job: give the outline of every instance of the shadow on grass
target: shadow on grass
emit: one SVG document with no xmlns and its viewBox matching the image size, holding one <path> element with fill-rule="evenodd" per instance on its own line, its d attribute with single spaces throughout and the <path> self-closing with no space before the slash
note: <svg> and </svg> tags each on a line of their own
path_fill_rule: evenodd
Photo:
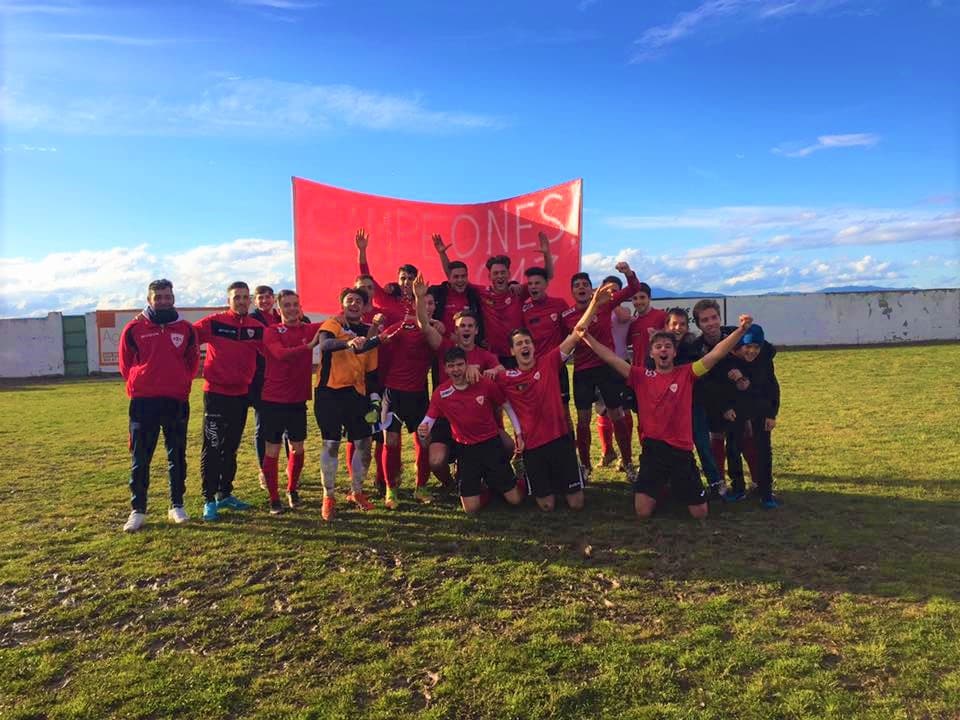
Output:
<svg viewBox="0 0 960 720">
<path fill-rule="evenodd" d="M 319 520 L 319 487 L 305 487 L 306 508 L 273 519 L 256 511 L 248 519 L 235 514 L 214 525 L 192 525 L 199 531 L 268 537 L 283 545 L 324 544 L 334 552 L 355 555 L 372 549 L 410 559 L 462 559 L 472 563 L 527 562 L 590 569 L 656 581 L 771 583 L 833 593 L 841 592 L 915 600 L 941 595 L 960 600 L 960 555 L 960 530 L 955 523 L 956 504 L 864 495 L 796 490 L 782 494 L 783 507 L 775 511 L 763 510 L 755 496 L 733 505 L 711 503 L 711 515 L 704 525 L 690 519 L 685 508 L 665 503 L 651 520 L 642 521 L 633 516 L 631 492 L 624 483 L 599 483 L 587 489 L 587 508 L 580 514 L 563 508 L 551 513 L 538 512 L 530 502 L 519 508 L 496 503 L 477 516 L 464 516 L 453 498 L 442 498 L 430 506 L 407 502 L 400 511 L 388 512 L 380 506 L 370 514 L 344 508 L 330 525 Z"/>
</svg>

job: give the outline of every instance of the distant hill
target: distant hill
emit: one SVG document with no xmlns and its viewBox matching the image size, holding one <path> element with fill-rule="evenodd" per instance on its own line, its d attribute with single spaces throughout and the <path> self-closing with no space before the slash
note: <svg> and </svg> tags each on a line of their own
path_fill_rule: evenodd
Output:
<svg viewBox="0 0 960 720">
<path fill-rule="evenodd" d="M 836 293 L 859 292 L 875 292 L 892 291 L 917 290 L 917 288 L 900 288 L 886 287 L 867 285 L 850 285 L 846 286 L 838 286 L 825 288 L 819 291 L 823 293 Z"/>
<path fill-rule="evenodd" d="M 711 297 L 713 298 L 726 297 L 722 294 L 694 290 L 680 291 L 671 291 L 663 288 L 651 287 L 653 299 L 674 298 L 705 297 Z"/>
</svg>

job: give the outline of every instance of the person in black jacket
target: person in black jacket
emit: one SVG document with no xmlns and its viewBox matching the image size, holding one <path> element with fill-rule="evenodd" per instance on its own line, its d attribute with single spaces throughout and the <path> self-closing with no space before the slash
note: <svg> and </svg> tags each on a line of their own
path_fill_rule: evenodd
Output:
<svg viewBox="0 0 960 720">
<path fill-rule="evenodd" d="M 741 339 L 734 351 L 726 379 L 737 389 L 732 395 L 733 406 L 724 413 L 734 425 L 738 434 L 739 445 L 750 469 L 752 479 L 758 488 L 763 506 L 772 509 L 780 506 L 773 493 L 771 432 L 775 427 L 780 404 L 780 389 L 774 367 L 775 347 L 765 340 L 762 327 L 754 324 Z M 742 479 L 738 487 L 735 482 L 733 492 L 742 493 L 744 489 Z"/>
</svg>

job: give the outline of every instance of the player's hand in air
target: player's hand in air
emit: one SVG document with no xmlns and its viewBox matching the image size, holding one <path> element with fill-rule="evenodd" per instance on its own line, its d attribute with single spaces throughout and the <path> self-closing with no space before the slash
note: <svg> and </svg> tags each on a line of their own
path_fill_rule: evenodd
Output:
<svg viewBox="0 0 960 720">
<path fill-rule="evenodd" d="M 357 232 L 355 236 L 355 241 L 356 245 L 359 250 L 364 250 L 367 248 L 369 241 L 369 236 L 364 228 L 360 228 Z"/>
<path fill-rule="evenodd" d="M 434 233 L 431 237 L 435 250 L 440 254 L 445 252 L 450 246 L 445 244 L 442 237 L 439 233 Z"/>
</svg>

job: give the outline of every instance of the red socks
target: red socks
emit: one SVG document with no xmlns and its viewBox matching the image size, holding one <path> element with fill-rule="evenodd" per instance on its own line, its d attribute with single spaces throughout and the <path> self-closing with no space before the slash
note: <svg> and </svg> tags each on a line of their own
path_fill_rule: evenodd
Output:
<svg viewBox="0 0 960 720">
<path fill-rule="evenodd" d="M 264 456 L 262 468 L 265 478 L 270 499 L 272 502 L 279 501 L 278 484 L 278 457 Z"/>
<path fill-rule="evenodd" d="M 612 450 L 614 429 L 614 425 L 607 414 L 597 415 L 596 426 L 600 442 L 600 449 L 603 456 L 608 456 Z"/>
<path fill-rule="evenodd" d="M 292 452 L 288 455 L 287 470 L 287 492 L 297 491 L 299 478 L 301 474 L 304 464 L 304 453 L 297 453 Z"/>
<path fill-rule="evenodd" d="M 590 467 L 590 455 L 591 435 L 589 423 L 578 422 L 576 429 L 576 444 L 581 465 L 585 467 Z"/>
<path fill-rule="evenodd" d="M 352 466 L 352 462 L 354 453 L 354 442 L 348 441 L 346 445 L 345 457 L 346 461 L 346 466 L 348 473 Z"/>
<path fill-rule="evenodd" d="M 418 440 L 416 435 L 413 435 L 415 450 L 416 482 L 416 487 L 422 487 L 426 485 L 430 474 L 429 457 L 428 448 L 423 446 Z"/>
<path fill-rule="evenodd" d="M 384 460 L 382 450 L 383 442 L 374 441 L 374 456 L 376 471 L 376 480 L 378 484 L 386 484 L 384 466 Z M 352 442 L 348 446 L 348 452 L 352 452 Z"/>
<path fill-rule="evenodd" d="M 401 462 L 401 450 L 400 446 L 392 447 L 384 441 L 382 451 L 383 465 L 385 476 L 385 482 L 388 488 L 395 488 L 402 469 Z"/>
<path fill-rule="evenodd" d="M 632 461 L 632 420 L 630 412 L 626 412 L 624 416 L 612 422 L 617 444 L 623 464 L 630 464 Z"/>
</svg>

